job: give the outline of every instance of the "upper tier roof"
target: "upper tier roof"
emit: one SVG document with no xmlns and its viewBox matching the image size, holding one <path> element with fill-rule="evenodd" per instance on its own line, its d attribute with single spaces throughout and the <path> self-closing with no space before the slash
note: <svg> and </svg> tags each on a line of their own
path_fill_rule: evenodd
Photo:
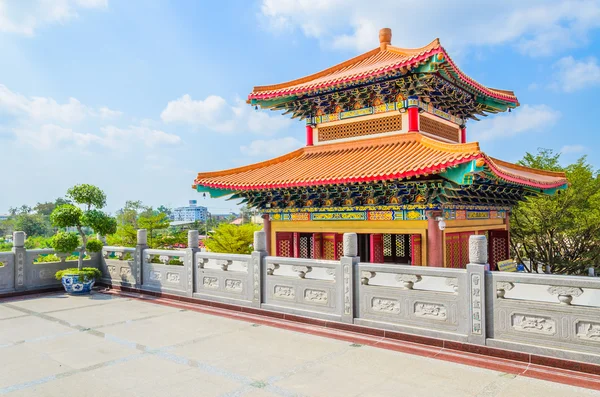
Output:
<svg viewBox="0 0 600 397">
<path fill-rule="evenodd" d="M 393 46 L 380 33 L 380 47 L 374 49 L 356 57 L 324 70 L 302 78 L 279 84 L 255 87 L 249 97 L 249 101 L 258 101 L 283 97 L 310 94 L 314 91 L 329 87 L 343 85 L 353 81 L 358 81 L 380 76 L 399 71 L 406 73 L 421 65 L 434 56 L 439 68 L 456 80 L 451 82 L 468 88 L 474 93 L 498 100 L 518 104 L 518 100 L 512 91 L 495 89 L 484 86 L 469 77 L 458 68 L 441 45 L 438 38 L 424 47 L 413 49 L 400 48 Z M 391 30 L 388 37 L 391 42 Z"/>
<path fill-rule="evenodd" d="M 424 136 L 419 133 L 409 133 L 352 142 L 346 142 L 304 147 L 288 154 L 266 161 L 242 167 L 216 172 L 199 173 L 194 183 L 194 189 L 199 186 L 236 191 L 323 185 L 373 181 L 395 180 L 444 172 L 452 167 L 481 159 L 478 163 L 498 178 L 512 184 L 539 189 L 552 189 L 564 186 L 568 183 L 564 173 L 538 170 L 520 166 L 494 159 L 485 155 L 480 149 L 478 143 L 458 144 L 444 143 Z"/>
</svg>

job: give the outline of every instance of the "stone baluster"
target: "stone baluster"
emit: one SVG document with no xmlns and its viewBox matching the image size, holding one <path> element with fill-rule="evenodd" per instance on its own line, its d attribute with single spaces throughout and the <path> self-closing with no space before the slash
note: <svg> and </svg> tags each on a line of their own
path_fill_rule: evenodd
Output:
<svg viewBox="0 0 600 397">
<path fill-rule="evenodd" d="M 264 292 L 262 286 L 267 270 L 265 262 L 265 259 L 268 254 L 267 249 L 267 236 L 264 230 L 254 232 L 254 242 L 253 246 L 254 250 L 251 255 L 251 262 L 247 272 L 252 274 L 251 284 L 253 289 L 252 301 L 252 305 L 259 308 L 264 300 L 263 294 Z"/>
<path fill-rule="evenodd" d="M 186 268 L 187 278 L 186 292 L 188 296 L 192 297 L 194 292 L 194 288 L 196 285 L 196 253 L 200 251 L 199 246 L 199 230 L 188 230 L 188 240 L 187 249 L 185 249 L 186 255 L 184 264 Z"/>
<path fill-rule="evenodd" d="M 148 249 L 147 240 L 147 229 L 138 229 L 137 232 L 137 242 L 135 254 L 135 287 L 139 289 L 143 286 L 143 274 L 144 250 Z"/>
<path fill-rule="evenodd" d="M 486 340 L 486 313 L 485 272 L 489 265 L 487 264 L 488 256 L 487 248 L 488 250 L 487 238 L 483 235 L 472 235 L 469 239 L 469 258 L 470 262 L 467 266 L 467 287 L 468 294 L 463 301 L 469 308 L 469 320 L 470 328 L 468 331 L 468 342 L 485 346 Z"/>
<path fill-rule="evenodd" d="M 344 233 L 343 238 L 343 255 L 340 259 L 341 265 L 341 280 L 336 277 L 336 285 L 341 282 L 341 295 L 340 297 L 342 310 L 342 321 L 348 323 L 353 323 L 355 311 L 355 303 L 357 300 L 355 296 L 355 291 L 358 292 L 359 275 L 358 266 L 360 259 L 357 255 L 358 252 L 357 233 Z"/>
<path fill-rule="evenodd" d="M 14 288 L 17 290 L 21 290 L 25 289 L 25 264 L 27 256 L 26 254 L 26 250 L 24 246 L 26 237 L 26 233 L 19 231 L 14 231 L 13 234 L 13 246 L 12 250 L 15 259 L 14 266 L 15 273 L 14 277 Z"/>
<path fill-rule="evenodd" d="M 548 292 L 553 295 L 557 295 L 560 303 L 566 305 L 571 305 L 573 297 L 577 297 L 583 295 L 583 289 L 578 287 L 560 286 L 551 286 L 548 288 Z"/>
<path fill-rule="evenodd" d="M 399 274 L 395 277 L 397 281 L 402 283 L 403 284 L 403 288 L 412 290 L 414 286 L 414 284 L 419 282 L 423 279 L 420 275 L 406 274 Z"/>
</svg>

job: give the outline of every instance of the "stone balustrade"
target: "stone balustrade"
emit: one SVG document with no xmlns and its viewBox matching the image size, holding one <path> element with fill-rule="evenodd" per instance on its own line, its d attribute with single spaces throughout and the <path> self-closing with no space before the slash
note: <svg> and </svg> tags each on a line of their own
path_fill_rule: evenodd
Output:
<svg viewBox="0 0 600 397">
<path fill-rule="evenodd" d="M 338 261 L 286 258 L 267 256 L 265 232 L 255 232 L 254 253 L 247 255 L 198 252 L 198 231 L 190 231 L 188 250 L 157 250 L 148 248 L 146 230 L 138 230 L 138 243 L 135 248 L 105 246 L 102 252 L 85 261 L 85 266 L 99 267 L 103 274 L 101 283 L 198 299 L 347 323 L 463 342 L 589 362 L 600 363 L 600 278 L 495 272 L 486 271 L 484 249 L 486 242 L 484 236 L 472 236 L 470 262 L 466 269 L 448 269 L 389 264 L 359 263 L 356 233 L 344 234 L 344 254 Z M 58 286 L 53 273 L 63 268 L 76 266 L 77 261 L 66 261 L 64 255 L 56 262 L 35 263 L 35 259 L 42 255 L 53 254 L 54 250 L 25 250 L 24 235 L 15 235 L 15 246 L 11 252 L 0 252 L 0 294 Z"/>
</svg>

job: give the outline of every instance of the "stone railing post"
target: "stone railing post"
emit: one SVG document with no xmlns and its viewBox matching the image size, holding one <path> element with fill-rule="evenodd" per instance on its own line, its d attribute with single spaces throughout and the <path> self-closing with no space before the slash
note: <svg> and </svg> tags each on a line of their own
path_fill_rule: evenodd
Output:
<svg viewBox="0 0 600 397">
<path fill-rule="evenodd" d="M 147 240 L 147 229 L 138 229 L 137 232 L 137 241 L 135 255 L 135 288 L 141 289 L 143 282 L 143 270 L 144 254 L 144 250 L 148 249 Z"/>
<path fill-rule="evenodd" d="M 356 278 L 359 274 L 357 267 L 360 259 L 357 255 L 358 253 L 357 233 L 344 233 L 343 238 L 343 255 L 340 259 L 341 265 L 342 280 L 336 280 L 336 283 L 342 282 L 341 293 L 342 321 L 348 323 L 353 323 L 354 318 L 355 308 L 358 303 L 357 297 L 355 297 L 355 288 L 359 282 Z"/>
<path fill-rule="evenodd" d="M 13 234 L 13 246 L 12 251 L 14 255 L 14 286 L 15 290 L 21 290 L 25 289 L 25 273 L 26 251 L 25 247 L 24 247 L 26 236 L 25 232 L 19 231 L 14 231 Z"/>
<path fill-rule="evenodd" d="M 94 258 L 95 256 L 95 260 L 96 266 L 97 268 L 104 272 L 103 267 L 103 252 L 102 250 L 99 252 L 95 253 Z M 100 234 L 98 232 L 95 237 L 101 242 L 103 246 L 107 245 L 107 237 Z"/>
<path fill-rule="evenodd" d="M 469 239 L 469 259 L 470 263 L 467 265 L 468 287 L 468 295 L 465 303 L 468 305 L 469 321 L 470 328 L 468 332 L 468 339 L 469 343 L 484 345 L 486 344 L 486 311 L 485 274 L 488 257 L 488 247 L 486 235 L 472 235 Z"/>
<path fill-rule="evenodd" d="M 191 297 L 194 292 L 194 287 L 196 284 L 195 280 L 196 274 L 196 253 L 200 251 L 199 248 L 199 230 L 188 230 L 188 242 L 186 252 L 186 256 L 185 263 L 187 274 L 187 285 L 186 290 L 187 294 Z"/>
<path fill-rule="evenodd" d="M 252 272 L 252 286 L 253 290 L 252 301 L 252 306 L 260 308 L 263 301 L 263 292 L 262 288 L 263 284 L 263 268 L 265 265 L 265 259 L 268 254 L 267 251 L 267 237 L 265 231 L 261 230 L 262 231 L 255 231 L 254 236 L 253 251 L 251 255 L 251 265 L 248 269 Z"/>
</svg>

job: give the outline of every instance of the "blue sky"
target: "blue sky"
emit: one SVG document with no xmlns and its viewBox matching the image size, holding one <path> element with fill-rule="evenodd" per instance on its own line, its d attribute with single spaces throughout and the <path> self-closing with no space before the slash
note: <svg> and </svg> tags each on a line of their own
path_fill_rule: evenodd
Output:
<svg viewBox="0 0 600 397">
<path fill-rule="evenodd" d="M 587 154 L 591 163 L 600 167 L 596 103 L 600 81 L 600 0 L 553 0 L 505 1 L 492 5 L 477 1 L 429 1 L 420 6 L 413 1 L 381 0 L 375 8 L 359 0 L 248 0 L 244 1 L 92 0 L 0 0 L 0 152 L 3 174 L 0 214 L 10 207 L 56 199 L 75 183 L 93 183 L 107 191 L 109 212 L 119 209 L 126 200 L 141 200 L 148 205 L 179 206 L 194 198 L 217 214 L 237 208 L 234 202 L 217 199 L 204 199 L 190 188 L 196 172 L 228 168 L 267 159 L 304 145 L 304 124 L 272 112 L 257 112 L 243 102 L 253 86 L 277 83 L 315 72 L 378 46 L 378 28 L 392 27 L 394 46 L 421 47 L 437 37 L 463 71 L 486 86 L 514 90 L 522 105 L 515 111 L 468 123 L 468 140 L 478 140 L 487 154 L 512 162 L 541 147 L 562 151 L 565 164 Z"/>
</svg>

